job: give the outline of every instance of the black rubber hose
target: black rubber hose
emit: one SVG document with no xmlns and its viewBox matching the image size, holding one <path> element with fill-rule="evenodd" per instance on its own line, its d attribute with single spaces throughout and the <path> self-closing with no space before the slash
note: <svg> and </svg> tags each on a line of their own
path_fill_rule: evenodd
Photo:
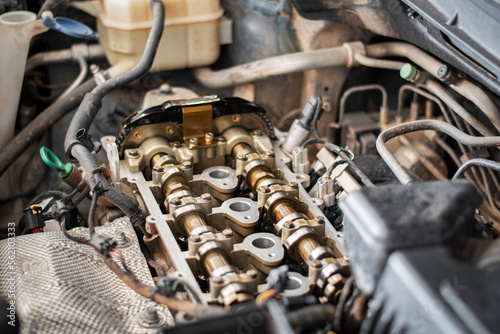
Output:
<svg viewBox="0 0 500 334">
<path fill-rule="evenodd" d="M 80 143 L 77 137 L 77 133 L 83 129 L 87 132 L 101 106 L 101 99 L 113 90 L 118 89 L 146 75 L 152 66 L 164 28 L 164 16 L 165 16 L 163 4 L 160 0 L 151 0 L 151 5 L 154 15 L 152 28 L 149 35 L 143 55 L 139 63 L 133 69 L 106 81 L 102 84 L 94 88 L 91 93 L 86 94 L 81 104 L 71 122 L 65 140 L 65 148 L 70 158 L 72 152 L 67 151 L 74 145 Z"/>
<path fill-rule="evenodd" d="M 97 86 L 94 79 L 89 79 L 67 96 L 60 100 L 55 102 L 43 111 L 18 134 L 0 153 L 0 176 L 20 157 L 28 147 L 44 135 L 44 133 L 66 115 L 76 108 L 77 108 L 85 95 Z"/>
<path fill-rule="evenodd" d="M 413 182 L 413 180 L 404 169 L 397 161 L 387 148 L 385 144 L 387 141 L 398 136 L 413 132 L 425 130 L 432 130 L 444 133 L 458 141 L 459 143 L 473 147 L 491 147 L 500 146 L 500 136 L 481 137 L 477 137 L 466 134 L 453 126 L 445 122 L 436 120 L 421 120 L 401 124 L 390 128 L 382 132 L 378 137 L 376 143 L 377 150 L 379 154 L 400 181 L 401 183 L 406 184 Z"/>
<path fill-rule="evenodd" d="M 467 161 L 462 165 L 460 167 L 455 174 L 452 179 L 452 180 L 456 180 L 462 176 L 466 171 L 472 167 L 477 166 L 479 166 L 493 169 L 497 171 L 500 171 L 500 163 L 498 162 L 486 159 L 479 158 L 475 158 Z"/>
<path fill-rule="evenodd" d="M 318 304 L 316 305 L 311 305 L 290 313 L 286 316 L 288 320 L 294 329 L 298 332 L 306 332 L 311 331 L 324 323 L 333 324 L 334 317 L 335 313 L 335 306 L 328 304 Z"/>
<path fill-rule="evenodd" d="M 46 0 L 39 10 L 38 17 L 41 18 L 43 12 L 46 11 L 52 11 L 59 5 L 63 3 L 69 2 L 80 1 L 86 1 L 84 0 Z"/>
<path fill-rule="evenodd" d="M 111 187 L 103 175 L 95 159 L 86 145 L 78 139 L 82 134 L 87 133 L 95 117 L 101 106 L 101 101 L 104 96 L 116 89 L 120 88 L 141 77 L 148 73 L 152 65 L 163 33 L 165 12 L 163 4 L 161 0 L 151 0 L 150 4 L 153 11 L 153 25 L 149 35 L 143 55 L 139 63 L 131 70 L 108 80 L 93 89 L 91 93 L 86 94 L 81 104 L 71 122 L 65 140 L 65 148 L 67 156 L 69 160 L 77 160 L 85 172 L 85 180 L 93 190 L 97 184 L 103 190 L 102 197 L 121 209 L 130 219 L 131 223 L 136 226 L 142 224 L 145 219 L 143 213 L 133 200 L 120 192 L 116 188 Z"/>
</svg>

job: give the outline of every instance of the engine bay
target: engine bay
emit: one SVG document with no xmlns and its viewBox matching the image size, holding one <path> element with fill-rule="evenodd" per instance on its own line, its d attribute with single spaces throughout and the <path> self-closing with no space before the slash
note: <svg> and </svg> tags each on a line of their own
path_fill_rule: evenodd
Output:
<svg viewBox="0 0 500 334">
<path fill-rule="evenodd" d="M 427 6 L 420 1 L 184 0 L 139 0 L 47 1 L 0 1 L 0 25 L 3 50 L 1 95 L 0 184 L 2 188 L 0 236 L 0 301 L 4 314 L 3 332 L 248 333 L 495 333 L 500 323 L 496 315 L 500 307 L 499 265 L 500 201 L 500 117 L 495 38 L 490 34 L 500 21 L 490 19 L 500 8 L 477 0 L 471 13 L 463 9 L 467 0 L 457 1 L 455 14 L 446 12 L 446 1 L 431 0 Z M 468 20 L 484 27 L 482 36 Z"/>
</svg>

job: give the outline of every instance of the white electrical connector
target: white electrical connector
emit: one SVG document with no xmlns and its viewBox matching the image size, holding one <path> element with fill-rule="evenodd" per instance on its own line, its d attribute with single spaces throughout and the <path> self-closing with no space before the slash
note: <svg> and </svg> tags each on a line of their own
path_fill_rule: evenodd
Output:
<svg viewBox="0 0 500 334">
<path fill-rule="evenodd" d="M 336 201 L 336 199 L 334 191 L 334 181 L 328 176 L 323 176 L 318 179 L 317 186 L 317 197 L 322 199 L 324 201 L 325 207 L 330 207 L 334 205 Z"/>
<path fill-rule="evenodd" d="M 307 174 L 310 172 L 311 168 L 310 162 L 308 160 L 308 152 L 307 147 L 303 149 L 299 147 L 295 147 L 292 152 L 292 163 L 293 171 L 296 173 L 302 173 Z"/>
</svg>

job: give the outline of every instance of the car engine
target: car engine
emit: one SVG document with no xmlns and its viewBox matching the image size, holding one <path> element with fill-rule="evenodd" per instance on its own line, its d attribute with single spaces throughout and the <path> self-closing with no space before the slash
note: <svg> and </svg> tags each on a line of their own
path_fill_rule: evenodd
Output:
<svg viewBox="0 0 500 334">
<path fill-rule="evenodd" d="M 2 333 L 374 333 L 494 333 L 499 329 L 500 291 L 500 152 L 500 48 L 496 34 L 500 29 L 500 2 L 485 0 L 93 0 L 0 1 L 1 74 L 0 143 L 0 297 Z"/>
</svg>

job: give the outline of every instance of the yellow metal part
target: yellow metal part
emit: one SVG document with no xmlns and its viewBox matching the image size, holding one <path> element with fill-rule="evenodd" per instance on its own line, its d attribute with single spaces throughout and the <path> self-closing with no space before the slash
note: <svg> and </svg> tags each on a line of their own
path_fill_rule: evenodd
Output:
<svg viewBox="0 0 500 334">
<path fill-rule="evenodd" d="M 203 105 L 187 106 L 182 108 L 183 114 L 183 133 L 184 139 L 187 143 L 192 138 L 197 138 L 201 142 L 205 142 L 205 135 L 208 133 L 212 133 L 213 129 L 213 110 L 211 104 L 205 104 Z"/>
</svg>

